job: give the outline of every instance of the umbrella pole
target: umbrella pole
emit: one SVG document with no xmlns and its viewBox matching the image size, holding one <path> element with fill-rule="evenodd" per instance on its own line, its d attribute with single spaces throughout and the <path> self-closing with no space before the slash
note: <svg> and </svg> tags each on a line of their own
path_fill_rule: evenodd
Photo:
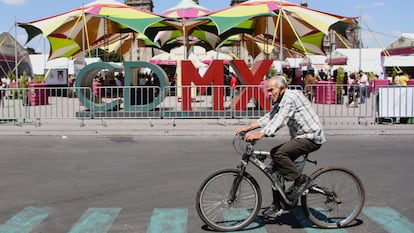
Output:
<svg viewBox="0 0 414 233">
<path fill-rule="evenodd" d="M 82 38 L 82 64 L 83 62 L 82 67 L 86 66 L 85 65 L 85 25 L 86 21 L 85 23 L 84 10 L 84 4 L 82 7 L 82 19 L 83 23 L 82 28 L 82 36 L 81 34 Z"/>
<path fill-rule="evenodd" d="M 283 22 L 282 24 L 283 18 L 283 0 L 280 0 L 280 7 L 279 11 L 281 15 L 280 20 L 280 39 L 279 37 L 280 46 L 279 59 L 282 63 L 283 59 Z M 282 71 L 281 73 L 283 73 Z"/>
<path fill-rule="evenodd" d="M 292 29 L 292 30 L 294 33 L 299 42 L 302 47 L 305 54 L 306 56 L 308 53 L 302 41 L 299 36 L 290 20 L 289 20 L 287 16 L 286 15 L 286 20 Z M 284 15 L 284 12 L 283 13 Z"/>
<path fill-rule="evenodd" d="M 187 36 L 185 24 L 185 20 L 186 19 L 182 18 L 182 26 L 184 41 L 184 59 L 187 59 Z"/>
<path fill-rule="evenodd" d="M 14 29 L 15 37 L 14 41 L 15 49 L 14 47 L 15 57 L 15 69 L 16 83 L 17 88 L 19 83 L 18 80 L 18 62 L 17 45 L 17 27 L 16 16 L 14 16 Z"/>
</svg>

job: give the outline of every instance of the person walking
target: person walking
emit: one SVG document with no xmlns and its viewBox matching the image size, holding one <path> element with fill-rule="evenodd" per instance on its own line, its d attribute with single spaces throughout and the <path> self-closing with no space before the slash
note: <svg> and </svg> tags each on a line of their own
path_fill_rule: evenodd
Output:
<svg viewBox="0 0 414 233">
<path fill-rule="evenodd" d="M 4 88 L 6 87 L 6 84 L 4 80 L 5 80 L 4 78 L 0 78 L 0 103 L 2 108 L 4 108 L 4 104 L 5 90 Z"/>
<path fill-rule="evenodd" d="M 363 104 L 365 103 L 367 96 L 368 88 L 367 88 L 369 84 L 368 79 L 368 77 L 366 73 L 361 70 L 359 72 L 360 77 L 359 80 L 360 101 L 360 103 Z"/>
<path fill-rule="evenodd" d="M 313 71 L 308 71 L 305 76 L 304 85 L 305 83 L 305 94 L 311 103 L 312 101 L 313 103 L 314 91 L 315 87 L 313 85 L 317 83 L 316 79 L 314 75 Z"/>
<path fill-rule="evenodd" d="M 271 77 L 267 82 L 267 91 L 273 103 L 272 110 L 259 119 L 258 121 L 248 126 L 238 128 L 235 133 L 247 132 L 245 136 L 245 141 L 250 141 L 259 140 L 265 137 L 274 136 L 276 132 L 286 125 L 289 129 L 291 139 L 283 144 L 275 146 L 270 152 L 272 157 L 274 166 L 273 169 L 277 168 L 278 172 L 288 181 L 294 181 L 293 191 L 287 197 L 291 200 L 295 200 L 306 190 L 310 187 L 312 182 L 311 178 L 304 174 L 301 174 L 300 170 L 295 166 L 294 161 L 302 155 L 318 150 L 325 141 L 324 131 L 317 115 L 310 102 L 301 91 L 288 89 L 286 79 L 282 76 Z M 278 213 L 282 210 L 278 199 L 279 193 L 273 189 L 273 202 L 267 210 L 263 214 L 267 216 Z M 248 132 L 260 128 L 260 132 Z"/>
<path fill-rule="evenodd" d="M 400 76 L 399 81 L 400 85 L 403 86 L 407 86 L 409 80 L 409 76 L 407 72 L 404 72 L 403 75 Z"/>
<path fill-rule="evenodd" d="M 359 90 L 358 89 L 358 85 L 356 82 L 355 77 L 356 79 L 355 73 L 351 73 L 351 74 L 347 82 L 348 96 L 348 103 L 345 105 L 348 107 L 358 107 L 358 105 L 356 101 L 357 94 Z"/>
</svg>

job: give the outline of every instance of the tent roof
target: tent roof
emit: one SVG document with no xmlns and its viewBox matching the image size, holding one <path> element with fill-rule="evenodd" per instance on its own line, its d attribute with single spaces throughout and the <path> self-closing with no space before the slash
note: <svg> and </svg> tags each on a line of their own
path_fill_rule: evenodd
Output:
<svg viewBox="0 0 414 233">
<path fill-rule="evenodd" d="M 15 43 L 16 41 L 12 35 L 10 33 L 6 32 L 2 32 L 1 34 L 0 32 L 0 61 L 4 61 L 6 60 L 14 63 L 14 59 L 16 54 L 15 48 L 15 44 L 17 44 L 17 56 L 19 57 L 23 57 L 28 55 L 28 54 L 25 48 L 19 43 Z"/>
<path fill-rule="evenodd" d="M 32 65 L 34 74 L 45 74 L 45 69 L 68 69 L 68 74 L 74 74 L 74 60 L 72 60 L 68 58 L 59 58 L 51 60 L 48 60 L 49 55 L 47 54 L 31 54 L 33 55 L 29 55 Z M 85 59 L 86 64 L 90 64 L 92 63 L 99 62 L 102 60 L 99 58 L 85 58 Z"/>
<path fill-rule="evenodd" d="M 347 65 L 344 66 L 345 70 L 349 72 L 356 72 L 360 69 L 366 72 L 382 73 L 382 64 L 381 55 L 382 49 L 378 48 L 367 48 L 365 49 L 336 49 L 332 54 L 332 59 L 337 58 L 347 58 Z M 361 63 L 361 68 L 360 66 Z"/>
<path fill-rule="evenodd" d="M 414 67 L 414 56 L 400 56 L 394 55 L 396 56 L 387 56 L 383 57 L 383 66 L 386 67 Z"/>
<path fill-rule="evenodd" d="M 400 37 L 387 46 L 386 51 L 383 51 L 383 56 L 387 54 L 392 55 L 405 55 L 414 54 L 414 33 L 402 33 Z"/>
<path fill-rule="evenodd" d="M 16 64 L 18 68 L 18 75 L 22 75 L 25 71 L 28 76 L 32 76 L 32 69 L 29 58 L 28 53 L 24 47 L 16 41 L 14 37 L 10 33 L 6 32 L 2 32 L 0 35 L 0 76 L 6 76 L 10 70 L 14 73 Z M 17 57 L 17 63 L 15 62 Z"/>
</svg>

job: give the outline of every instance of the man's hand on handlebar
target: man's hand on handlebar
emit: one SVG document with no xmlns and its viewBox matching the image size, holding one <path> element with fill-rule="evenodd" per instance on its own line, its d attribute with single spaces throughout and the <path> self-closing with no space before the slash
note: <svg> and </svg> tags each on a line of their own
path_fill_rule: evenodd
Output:
<svg viewBox="0 0 414 233">
<path fill-rule="evenodd" d="M 236 129 L 235 134 L 236 135 L 243 135 L 250 131 L 250 128 L 248 127 L 243 127 Z"/>
<path fill-rule="evenodd" d="M 245 141 L 246 141 L 250 142 L 259 140 L 265 137 L 265 134 L 261 132 L 257 133 L 247 133 L 245 136 Z"/>
<path fill-rule="evenodd" d="M 256 122 L 257 123 L 254 123 L 249 126 L 242 127 L 238 128 L 235 132 L 235 135 L 240 135 L 244 134 L 243 135 L 250 131 L 254 130 L 258 128 L 260 128 L 260 124 Z"/>
</svg>

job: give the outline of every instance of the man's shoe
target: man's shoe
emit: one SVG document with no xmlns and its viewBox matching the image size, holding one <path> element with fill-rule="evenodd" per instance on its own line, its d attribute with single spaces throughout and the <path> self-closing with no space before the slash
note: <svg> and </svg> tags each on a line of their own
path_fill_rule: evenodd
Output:
<svg viewBox="0 0 414 233">
<path fill-rule="evenodd" d="M 301 196 L 303 192 L 307 190 L 312 185 L 312 181 L 311 178 L 305 175 L 302 175 L 302 176 L 296 179 L 294 185 L 294 187 L 292 193 L 287 196 L 288 199 L 292 201 L 295 200 Z"/>
<path fill-rule="evenodd" d="M 278 208 L 275 204 L 271 204 L 267 209 L 262 212 L 263 216 L 266 217 L 274 216 L 276 217 L 280 216 L 283 212 L 283 209 Z"/>
</svg>

